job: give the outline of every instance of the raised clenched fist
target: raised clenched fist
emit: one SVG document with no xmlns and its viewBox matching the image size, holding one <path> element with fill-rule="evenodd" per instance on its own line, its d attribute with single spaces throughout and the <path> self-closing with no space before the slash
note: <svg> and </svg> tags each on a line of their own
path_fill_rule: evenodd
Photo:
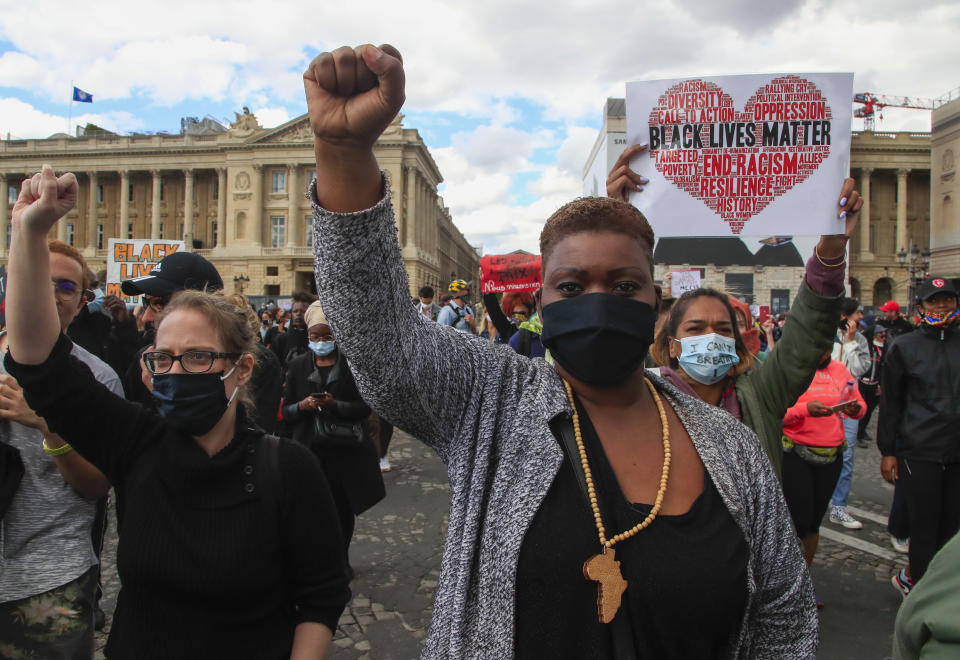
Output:
<svg viewBox="0 0 960 660">
<path fill-rule="evenodd" d="M 69 173 L 56 177 L 50 166 L 44 166 L 42 171 L 23 181 L 19 196 L 13 208 L 12 217 L 13 225 L 34 233 L 45 235 L 55 223 L 75 206 L 78 198 L 78 186 L 75 174 Z"/>
<path fill-rule="evenodd" d="M 393 46 L 383 45 L 379 48 L 368 44 L 356 48 L 342 47 L 330 52 L 324 52 L 313 59 L 303 76 L 310 122 L 316 139 L 328 146 L 347 151 L 359 149 L 369 150 L 397 114 L 405 99 L 405 76 L 400 54 Z"/>
</svg>

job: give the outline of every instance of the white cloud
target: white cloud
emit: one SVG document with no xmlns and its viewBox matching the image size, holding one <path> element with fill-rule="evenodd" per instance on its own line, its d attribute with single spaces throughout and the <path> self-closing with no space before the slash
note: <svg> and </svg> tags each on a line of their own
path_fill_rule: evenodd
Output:
<svg viewBox="0 0 960 660">
<path fill-rule="evenodd" d="M 292 118 L 287 109 L 283 107 L 261 107 L 252 111 L 262 126 L 266 128 L 272 128 L 280 125 L 288 121 Z"/>
<path fill-rule="evenodd" d="M 9 132 L 11 138 L 43 138 L 58 133 L 67 133 L 68 116 L 50 114 L 39 110 L 29 104 L 14 98 L 0 98 L 0 134 L 4 140 Z M 81 126 L 91 123 L 111 131 L 125 132 L 144 127 L 141 122 L 129 112 L 108 112 L 104 113 L 89 113 L 72 116 L 72 126 Z"/>
</svg>

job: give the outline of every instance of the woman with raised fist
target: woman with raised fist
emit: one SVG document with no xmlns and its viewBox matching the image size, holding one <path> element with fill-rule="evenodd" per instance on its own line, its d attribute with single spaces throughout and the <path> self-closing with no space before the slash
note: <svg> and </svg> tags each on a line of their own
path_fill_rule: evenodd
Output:
<svg viewBox="0 0 960 660">
<path fill-rule="evenodd" d="M 378 166 L 372 147 L 404 102 L 404 69 L 398 52 L 390 47 L 361 46 L 322 53 L 308 66 L 304 79 L 318 172 L 308 191 L 314 210 L 318 292 L 367 403 L 434 449 L 446 463 L 451 486 L 450 519 L 431 630 L 424 658 L 507 657 L 605 658 L 813 658 L 817 647 L 817 624 L 810 578 L 798 549 L 777 479 L 752 433 L 724 411 L 683 394 L 666 380 L 645 376 L 642 364 L 652 341 L 660 292 L 653 282 L 652 230 L 634 206 L 606 198 L 578 200 L 562 207 L 547 221 L 541 236 L 543 291 L 536 305 L 555 364 L 528 359 L 472 336 L 430 322 L 409 305 L 408 283 L 396 236 L 389 182 Z M 369 324 L 371 299 L 383 323 Z"/>
<path fill-rule="evenodd" d="M 118 571 L 122 584 L 105 653 L 110 658 L 269 658 L 314 659 L 324 657 L 339 617 L 350 596 L 336 510 L 317 458 L 299 444 L 267 436 L 249 419 L 255 408 L 248 387 L 254 367 L 254 332 L 244 311 L 217 294 L 186 290 L 173 298 L 157 320 L 155 345 L 143 355 L 158 413 L 115 395 L 94 380 L 90 370 L 70 354 L 70 341 L 60 333 L 53 287 L 38 297 L 35 283 L 51 280 L 46 234 L 77 202 L 77 184 L 73 173 L 58 177 L 48 168 L 25 181 L 13 211 L 6 300 L 9 346 L 5 367 L 20 382 L 29 405 L 68 443 L 56 451 L 76 451 L 104 473 L 117 491 L 119 526 Z"/>
</svg>

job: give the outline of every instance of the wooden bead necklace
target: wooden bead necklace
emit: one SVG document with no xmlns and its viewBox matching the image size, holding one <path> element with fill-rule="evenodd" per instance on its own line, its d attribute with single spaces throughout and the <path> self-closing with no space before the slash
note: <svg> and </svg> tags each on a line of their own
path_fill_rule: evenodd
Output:
<svg viewBox="0 0 960 660">
<path fill-rule="evenodd" d="M 578 451 L 587 486 L 588 495 L 602 549 L 601 553 L 590 558 L 583 564 L 583 574 L 589 580 L 598 582 L 598 615 L 601 623 L 608 623 L 613 620 L 621 604 L 621 597 L 627 586 L 620 569 L 620 562 L 616 561 L 613 546 L 618 542 L 630 538 L 649 526 L 660 512 L 667 486 L 671 457 L 668 420 L 659 394 L 650 379 L 643 379 L 652 394 L 658 410 L 662 427 L 662 438 L 664 457 L 659 486 L 653 506 L 645 519 L 632 528 L 607 539 L 596 492 L 580 427 L 579 416 L 570 383 L 563 381 L 572 411 L 572 419 Z"/>
</svg>

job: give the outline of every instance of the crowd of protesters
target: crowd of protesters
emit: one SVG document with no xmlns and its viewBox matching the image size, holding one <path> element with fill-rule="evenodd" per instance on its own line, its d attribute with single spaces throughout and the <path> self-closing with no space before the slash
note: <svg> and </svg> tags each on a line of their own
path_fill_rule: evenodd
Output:
<svg viewBox="0 0 960 660">
<path fill-rule="evenodd" d="M 0 508 L 3 530 L 0 564 L 0 657 L 92 657 L 93 629 L 103 626 L 98 580 L 108 490 L 116 495 L 120 589 L 106 652 L 108 658 L 323 658 L 351 592 L 349 552 L 356 517 L 382 500 L 393 424 L 433 448 L 447 466 L 452 498 L 442 572 L 424 657 L 813 658 L 818 646 L 817 598 L 809 572 L 823 518 L 854 531 L 863 526 L 848 510 L 856 448 L 869 448 L 868 422 L 875 416 L 882 477 L 895 485 L 889 525 L 892 544 L 910 563 L 890 579 L 905 599 L 897 623 L 894 657 L 954 657 L 960 650 L 956 621 L 960 546 L 960 343 L 956 287 L 947 277 L 929 277 L 918 290 L 915 323 L 904 320 L 894 300 L 878 308 L 883 317 L 865 320 L 859 301 L 844 296 L 845 253 L 863 203 L 850 178 L 840 183 L 837 208 L 845 233 L 820 238 L 789 313 L 760 319 L 739 299 L 707 287 L 667 296 L 653 280 L 653 231 L 626 196 L 648 181 L 629 165 L 645 146 L 627 148 L 608 176 L 607 197 L 574 200 L 547 218 L 541 235 L 542 285 L 535 291 L 470 297 L 477 283 L 456 279 L 441 293 L 423 286 L 412 301 L 396 235 L 389 188 L 370 147 L 404 103 L 404 67 L 395 49 L 367 47 L 321 54 L 304 75 L 318 168 L 308 192 L 314 209 L 317 295 L 295 292 L 288 308 L 272 302 L 255 310 L 241 293 L 228 294 L 214 265 L 193 252 L 177 252 L 121 288 L 137 305 L 107 294 L 79 251 L 46 236 L 77 201 L 77 179 L 46 168 L 24 182 L 14 209 L 0 343 Z M 378 291 L 377 324 L 361 292 Z"/>
</svg>

